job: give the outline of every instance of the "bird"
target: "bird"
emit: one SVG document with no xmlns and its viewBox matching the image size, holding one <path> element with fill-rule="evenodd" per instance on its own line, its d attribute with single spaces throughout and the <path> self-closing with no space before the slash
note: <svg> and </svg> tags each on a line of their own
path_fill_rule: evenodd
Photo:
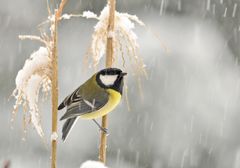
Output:
<svg viewBox="0 0 240 168">
<path fill-rule="evenodd" d="M 59 120 L 66 120 L 63 125 L 62 132 L 62 140 L 65 141 L 74 125 L 79 118 L 93 120 L 97 125 L 103 132 L 107 133 L 107 130 L 99 125 L 96 119 L 105 115 L 112 111 L 119 103 L 121 100 L 123 90 L 124 80 L 124 76 L 128 74 L 124 72 L 120 69 L 116 68 L 105 68 L 96 73 L 84 83 L 80 86 L 63 100 L 61 104 L 58 106 L 58 110 L 61 110 L 66 107 L 66 111 L 64 115 Z"/>
</svg>

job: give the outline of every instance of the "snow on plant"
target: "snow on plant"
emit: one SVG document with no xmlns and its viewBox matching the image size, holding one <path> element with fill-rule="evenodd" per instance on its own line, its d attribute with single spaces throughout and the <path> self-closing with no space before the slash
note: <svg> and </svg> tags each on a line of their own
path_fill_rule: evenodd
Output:
<svg viewBox="0 0 240 168">
<path fill-rule="evenodd" d="M 82 168 L 107 168 L 102 162 L 94 161 L 88 160 L 90 161 L 86 161 L 79 167 Z"/>
<path fill-rule="evenodd" d="M 57 132 L 53 132 L 51 135 L 51 141 L 56 140 L 57 140 L 58 136 Z"/>
<path fill-rule="evenodd" d="M 40 136 L 43 137 L 43 131 L 40 123 L 40 119 L 39 110 L 37 105 L 38 101 L 39 93 L 40 88 L 42 88 L 42 92 L 46 94 L 48 93 L 51 88 L 50 71 L 51 60 L 49 56 L 49 52 L 47 48 L 45 47 L 40 47 L 39 49 L 31 54 L 30 58 L 25 61 L 25 63 L 23 67 L 18 73 L 15 80 L 16 86 L 15 90 L 13 92 L 13 96 L 14 96 L 16 100 L 13 112 L 15 114 L 17 110 L 19 105 L 23 105 L 24 106 L 24 110 L 28 110 L 29 111 L 30 119 L 31 122 Z"/>
<path fill-rule="evenodd" d="M 45 46 L 41 46 L 38 50 L 32 53 L 29 59 L 26 60 L 24 65 L 22 69 L 18 73 L 15 80 L 16 86 L 12 94 L 16 99 L 13 111 L 13 115 L 12 122 L 14 118 L 19 106 L 22 105 L 24 110 L 24 125 L 30 122 L 33 125 L 40 137 L 44 137 L 44 133 L 41 124 L 41 116 L 39 113 L 38 103 L 40 90 L 42 91 L 43 95 L 47 96 L 51 89 L 51 84 L 52 62 L 52 55 L 51 51 L 53 46 L 52 45 L 52 40 L 46 34 L 42 32 L 41 37 L 37 36 L 27 35 L 19 36 L 20 40 L 28 39 L 32 40 L 36 40 L 44 44 Z M 52 18 L 48 18 L 51 23 L 50 30 L 53 35 L 54 20 Z"/>
<path fill-rule="evenodd" d="M 16 101 L 14 107 L 13 114 L 13 118 L 18 110 L 18 106 L 22 105 L 24 108 L 24 127 L 26 130 L 26 125 L 28 121 L 32 123 L 40 137 L 43 138 L 44 134 L 41 124 L 41 117 L 39 113 L 38 104 L 40 89 L 42 88 L 41 92 L 47 94 L 51 89 L 52 101 L 52 123 L 51 146 L 51 167 L 56 168 L 57 150 L 57 140 L 58 136 L 57 131 L 57 126 L 58 92 L 58 65 L 57 44 L 58 34 L 57 29 L 62 13 L 64 7 L 68 0 L 61 0 L 60 4 L 56 5 L 54 1 L 50 2 L 51 6 L 60 6 L 56 9 L 54 9 L 54 15 L 52 12 L 48 3 L 48 7 L 47 7 L 49 16 L 47 21 L 44 22 L 39 25 L 41 36 L 35 36 L 29 35 L 19 36 L 20 39 L 25 39 L 36 40 L 43 43 L 46 47 L 40 47 L 37 51 L 32 53 L 29 59 L 25 61 L 23 68 L 18 72 L 16 79 L 16 89 L 14 90 L 12 95 L 15 97 Z M 49 23 L 49 27 L 50 31 L 45 31 L 45 26 L 42 25 Z M 29 117 L 29 121 L 26 117 L 27 113 Z"/>
<path fill-rule="evenodd" d="M 137 68 L 137 72 L 143 72 L 145 75 L 145 66 L 142 60 L 139 56 L 139 45 L 137 41 L 138 37 L 133 30 L 135 27 L 135 22 L 141 26 L 146 26 L 136 15 L 131 15 L 127 13 L 122 13 L 115 11 L 114 28 L 114 32 L 108 32 L 109 7 L 108 3 L 101 12 L 99 16 L 94 13 L 90 11 L 84 11 L 82 15 L 63 14 L 62 19 L 69 19 L 72 17 L 84 17 L 88 19 L 97 19 L 98 21 L 94 28 L 94 32 L 92 36 L 91 46 L 88 53 L 92 55 L 94 67 L 98 64 L 101 59 L 106 53 L 106 49 L 107 37 L 111 36 L 114 40 L 114 48 L 116 56 L 120 56 L 123 60 L 123 64 L 125 67 L 125 55 L 128 55 L 132 64 L 134 68 Z M 115 60 L 117 58 L 112 58 Z"/>
<path fill-rule="evenodd" d="M 133 30 L 135 27 L 135 23 L 137 23 L 141 26 L 145 26 L 145 25 L 141 20 L 140 21 L 136 15 L 130 15 L 127 13 L 122 13 L 115 11 L 115 15 L 114 32 L 111 32 L 107 33 L 108 26 L 109 12 L 109 5 L 106 5 L 97 18 L 97 15 L 91 12 L 87 11 L 83 12 L 83 17 L 88 18 L 93 18 L 98 20 L 98 23 L 94 26 L 95 30 L 92 36 L 92 41 L 90 51 L 93 57 L 94 65 L 97 65 L 105 53 L 106 55 L 106 49 L 107 37 L 111 36 L 114 40 L 114 47 L 116 55 L 121 55 L 123 59 L 124 63 L 125 62 L 124 58 L 124 54 L 134 58 L 135 62 L 135 63 L 140 71 L 142 70 L 144 71 L 145 66 L 142 61 L 138 56 L 139 45 L 137 41 L 137 36 Z"/>
</svg>

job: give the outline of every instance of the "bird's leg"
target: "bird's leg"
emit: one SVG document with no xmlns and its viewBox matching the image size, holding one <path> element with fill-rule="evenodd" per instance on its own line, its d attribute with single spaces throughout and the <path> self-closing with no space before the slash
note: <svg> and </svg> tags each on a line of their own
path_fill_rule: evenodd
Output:
<svg viewBox="0 0 240 168">
<path fill-rule="evenodd" d="M 107 128 L 103 128 L 95 119 L 92 119 L 97 126 L 98 126 L 101 131 L 102 131 L 106 134 L 108 134 L 108 129 Z"/>
</svg>

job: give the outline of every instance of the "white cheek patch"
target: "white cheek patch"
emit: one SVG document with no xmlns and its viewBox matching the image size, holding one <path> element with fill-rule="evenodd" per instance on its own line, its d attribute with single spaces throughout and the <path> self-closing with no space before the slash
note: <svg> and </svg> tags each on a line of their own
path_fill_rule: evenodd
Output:
<svg viewBox="0 0 240 168">
<path fill-rule="evenodd" d="M 113 85 L 116 80 L 118 76 L 119 75 L 100 75 L 100 79 L 103 84 L 107 86 L 112 85 Z"/>
</svg>

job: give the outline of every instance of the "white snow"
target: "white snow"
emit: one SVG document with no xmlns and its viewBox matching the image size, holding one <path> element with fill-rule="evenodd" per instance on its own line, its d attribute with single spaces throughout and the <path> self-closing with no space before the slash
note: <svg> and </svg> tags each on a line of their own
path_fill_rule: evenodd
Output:
<svg viewBox="0 0 240 168">
<path fill-rule="evenodd" d="M 106 37 L 110 38 L 114 38 L 114 33 L 115 35 L 114 31 L 109 31 L 108 34 L 108 36 Z"/>
<path fill-rule="evenodd" d="M 18 89 L 24 86 L 25 85 L 24 81 L 25 83 L 33 73 L 34 74 L 36 70 L 43 68 L 49 64 L 50 62 L 50 58 L 48 56 L 48 50 L 44 47 L 40 47 L 39 50 L 31 54 L 30 58 L 26 60 L 23 68 L 18 73 L 15 81 Z"/>
<path fill-rule="evenodd" d="M 237 5 L 239 4 L 235 3 L 233 8 L 232 17 L 235 17 L 237 9 Z"/>
<path fill-rule="evenodd" d="M 71 17 L 71 15 L 67 14 L 63 14 L 61 17 L 61 18 L 66 19 L 70 19 Z"/>
<path fill-rule="evenodd" d="M 136 50 L 137 50 L 139 46 L 137 42 L 137 36 L 133 30 L 135 26 L 134 22 L 137 23 L 142 26 L 146 26 L 145 25 L 141 20 L 140 21 L 136 15 L 131 15 L 127 13 L 121 13 L 116 11 L 115 14 L 115 30 L 108 33 L 107 32 L 108 27 L 109 11 L 109 7 L 107 4 L 101 12 L 99 16 L 98 16 L 92 12 L 88 11 L 83 12 L 83 17 L 90 18 L 95 18 L 99 20 L 95 26 L 94 28 L 95 30 L 92 36 L 91 51 L 93 56 L 94 64 L 94 66 L 98 64 L 100 60 L 106 52 L 106 46 L 107 38 L 110 37 L 114 38 L 114 42 L 115 48 L 118 47 L 123 44 L 125 48 L 128 48 L 131 53 L 135 58 L 136 56 Z M 124 43 L 119 42 L 124 40 Z"/>
<path fill-rule="evenodd" d="M 18 73 L 15 80 L 16 84 L 16 88 L 13 93 L 14 98 L 15 96 L 16 102 L 14 107 L 14 111 L 16 111 L 19 105 L 27 105 L 28 110 L 31 117 L 31 122 L 39 135 L 43 138 L 43 131 L 40 122 L 40 116 L 38 112 L 38 105 L 37 107 L 39 92 L 40 88 L 43 87 L 43 91 L 46 92 L 50 90 L 49 87 L 50 89 L 51 82 L 49 78 L 51 60 L 49 57 L 49 53 L 46 47 L 40 47 L 39 49 L 31 54 L 30 58 L 26 60 L 24 65 L 23 67 Z"/>
<path fill-rule="evenodd" d="M 84 11 L 82 16 L 88 18 L 96 18 L 97 19 L 98 18 L 96 14 L 90 11 Z"/>
<path fill-rule="evenodd" d="M 84 11 L 83 14 L 63 14 L 61 17 L 61 19 L 67 19 L 67 20 L 72 18 L 73 17 L 84 17 L 88 19 L 98 19 L 97 15 L 94 13 L 90 11 Z"/>
<path fill-rule="evenodd" d="M 25 91 L 27 100 L 28 100 L 29 111 L 31 115 L 31 122 L 34 126 L 36 130 L 41 137 L 43 137 L 43 131 L 41 127 L 39 114 L 38 112 L 38 108 L 36 104 L 37 104 L 38 100 L 38 95 L 41 82 L 42 79 L 41 76 L 37 75 L 32 75 L 28 81 L 28 83 Z"/>
<path fill-rule="evenodd" d="M 93 161 L 89 160 L 90 161 L 86 161 L 83 163 L 82 164 L 80 167 L 81 168 L 108 168 L 101 162 L 97 161 Z"/>
<path fill-rule="evenodd" d="M 52 16 L 48 16 L 48 20 L 52 22 L 54 22 L 55 18 L 55 15 L 50 15 Z"/>
<path fill-rule="evenodd" d="M 57 132 L 53 132 L 51 135 L 51 141 L 55 141 L 54 140 L 56 141 L 58 137 L 58 136 Z"/>
</svg>

